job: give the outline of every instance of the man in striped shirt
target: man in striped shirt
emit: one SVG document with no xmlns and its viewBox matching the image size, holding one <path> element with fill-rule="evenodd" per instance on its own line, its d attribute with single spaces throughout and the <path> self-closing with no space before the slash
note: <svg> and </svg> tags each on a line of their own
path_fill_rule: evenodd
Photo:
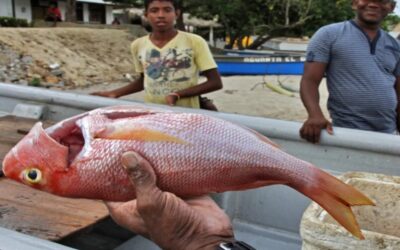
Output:
<svg viewBox="0 0 400 250">
<path fill-rule="evenodd" d="M 379 27 L 385 17 L 394 10 L 396 4 L 394 0 L 352 0 L 352 8 L 357 13 L 354 20 L 337 23 L 325 26 L 318 30 L 311 40 L 307 52 L 307 61 L 304 68 L 304 74 L 301 81 L 301 97 L 309 116 L 300 130 L 301 137 L 313 143 L 318 143 L 322 129 L 327 129 L 328 134 L 333 134 L 332 126 L 366 130 L 387 133 L 395 133 L 400 127 L 400 109 L 399 105 L 400 87 L 400 46 L 398 42 Z M 322 79 L 326 75 L 329 94 L 328 109 L 332 119 L 332 123 L 324 117 L 319 104 L 319 95 L 318 88 Z"/>
</svg>

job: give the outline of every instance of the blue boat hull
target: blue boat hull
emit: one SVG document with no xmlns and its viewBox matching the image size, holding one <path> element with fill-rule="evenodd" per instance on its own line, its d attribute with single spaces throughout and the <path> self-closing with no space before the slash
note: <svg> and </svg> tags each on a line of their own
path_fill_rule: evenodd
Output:
<svg viewBox="0 0 400 250">
<path fill-rule="evenodd" d="M 215 55 L 214 56 L 216 63 L 217 63 L 220 74 L 225 75 L 302 75 L 304 70 L 304 63 L 306 59 L 304 55 L 291 55 L 287 54 L 285 55 L 281 55 L 247 56 L 237 56 Z"/>
<path fill-rule="evenodd" d="M 221 75 L 302 75 L 304 71 L 304 62 L 259 62 L 261 63 L 253 62 L 237 62 L 221 61 L 217 61 L 218 69 Z"/>
</svg>

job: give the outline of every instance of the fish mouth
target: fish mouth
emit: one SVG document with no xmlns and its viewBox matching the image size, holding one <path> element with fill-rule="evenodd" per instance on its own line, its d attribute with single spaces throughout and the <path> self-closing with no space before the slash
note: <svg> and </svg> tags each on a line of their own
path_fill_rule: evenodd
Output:
<svg viewBox="0 0 400 250">
<path fill-rule="evenodd" d="M 62 124 L 62 125 L 48 131 L 49 136 L 60 144 L 68 149 L 68 165 L 70 165 L 77 157 L 80 153 L 84 147 L 85 143 L 85 139 L 81 129 L 76 123 L 75 121 L 71 121 L 66 124 Z"/>
</svg>

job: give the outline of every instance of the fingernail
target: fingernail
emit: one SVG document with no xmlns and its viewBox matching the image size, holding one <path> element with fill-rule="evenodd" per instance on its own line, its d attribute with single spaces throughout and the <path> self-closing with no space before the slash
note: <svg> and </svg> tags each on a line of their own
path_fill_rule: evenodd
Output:
<svg viewBox="0 0 400 250">
<path fill-rule="evenodd" d="M 132 171 L 136 171 L 138 168 L 138 160 L 135 153 L 129 152 L 124 154 L 123 153 L 122 160 L 123 165 L 127 170 Z"/>
</svg>

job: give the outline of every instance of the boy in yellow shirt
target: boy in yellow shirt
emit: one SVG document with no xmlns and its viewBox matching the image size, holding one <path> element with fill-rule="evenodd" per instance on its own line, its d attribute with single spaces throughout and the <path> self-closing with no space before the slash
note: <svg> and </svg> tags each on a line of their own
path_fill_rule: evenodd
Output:
<svg viewBox="0 0 400 250">
<path fill-rule="evenodd" d="M 95 95 L 115 98 L 140 91 L 145 90 L 145 101 L 153 103 L 172 105 L 195 108 L 200 108 L 200 95 L 214 91 L 222 88 L 222 82 L 215 62 L 205 40 L 197 35 L 175 30 L 175 21 L 180 13 L 175 0 L 145 0 L 145 14 L 152 28 L 151 34 L 136 40 L 132 43 L 131 48 L 135 70 L 141 74 L 139 78 L 127 86 L 110 91 L 93 93 Z M 199 73 L 201 73 L 208 79 L 204 83 L 198 84 Z M 213 107 L 202 107 L 208 109 L 213 109 Z"/>
</svg>

